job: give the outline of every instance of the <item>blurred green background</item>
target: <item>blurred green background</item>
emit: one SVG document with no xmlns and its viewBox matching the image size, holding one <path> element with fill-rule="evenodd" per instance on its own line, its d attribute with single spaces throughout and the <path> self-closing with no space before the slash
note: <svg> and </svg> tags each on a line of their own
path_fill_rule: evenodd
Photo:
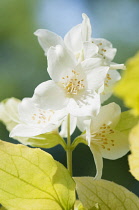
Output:
<svg viewBox="0 0 139 210">
<path fill-rule="evenodd" d="M 68 1 L 62 0 L 40 0 L 36 1 L 32 0 L 0 0 L 0 101 L 6 98 L 13 97 L 21 99 L 25 97 L 31 97 L 36 86 L 49 78 L 46 70 L 47 68 L 47 61 L 41 48 L 38 43 L 37 39 L 33 34 L 33 32 L 40 28 L 45 28 L 59 34 L 59 35 L 64 36 L 69 29 L 82 21 L 81 15 L 84 11 L 90 18 L 93 29 L 93 37 L 100 38 L 105 38 L 111 41 L 118 50 L 115 60 L 116 62 L 123 63 L 130 57 L 134 55 L 139 49 L 139 0 L 119 0 L 115 1 L 107 0 L 100 0 L 96 1 L 90 0 L 72 0 Z M 127 156 L 114 161 L 104 160 L 104 166 L 103 179 L 111 180 L 124 186 L 139 195 L 139 184 L 130 174 L 127 160 Z M 88 147 L 84 145 L 79 145 L 73 153 L 73 176 L 95 176 L 95 166 L 93 161 L 93 157 Z M 66 165 L 66 157 L 65 153 L 60 146 L 56 147 L 45 151 L 51 152 L 55 159 Z M 0 124 L 0 138 L 7 141 L 17 142 L 9 138 L 4 125 Z M 109 101 L 114 101 L 120 104 L 123 110 L 127 110 L 126 109 L 121 101 L 115 97 L 112 97 Z"/>
</svg>

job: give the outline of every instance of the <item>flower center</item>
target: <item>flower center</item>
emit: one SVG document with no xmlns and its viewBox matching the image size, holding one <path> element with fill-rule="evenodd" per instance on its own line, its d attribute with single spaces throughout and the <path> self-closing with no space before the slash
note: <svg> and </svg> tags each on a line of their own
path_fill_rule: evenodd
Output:
<svg viewBox="0 0 139 210">
<path fill-rule="evenodd" d="M 34 123 L 39 124 L 44 124 L 48 123 L 51 119 L 54 113 L 54 111 L 52 110 L 45 111 L 45 110 L 38 109 L 38 111 L 32 114 L 31 120 L 35 121 L 34 122 Z"/>
<path fill-rule="evenodd" d="M 105 149 L 109 151 L 111 150 L 111 147 L 115 146 L 114 141 L 115 143 L 115 140 L 107 138 L 108 133 L 109 134 L 113 134 L 114 132 L 113 128 L 112 130 L 111 128 L 108 124 L 108 126 L 105 124 L 104 124 L 98 129 L 100 130 L 96 133 L 92 133 L 91 136 L 91 137 L 94 143 L 95 140 L 95 143 L 101 145 L 102 149 Z"/>
<path fill-rule="evenodd" d="M 80 78 L 80 74 L 78 73 L 74 70 L 72 70 L 72 73 L 71 77 L 67 76 L 66 77 L 62 77 L 62 81 L 63 79 L 62 84 L 64 89 L 69 96 L 69 94 L 72 95 L 76 95 L 78 94 L 80 90 L 84 89 L 85 85 L 84 87 L 84 79 L 82 79 Z"/>
</svg>

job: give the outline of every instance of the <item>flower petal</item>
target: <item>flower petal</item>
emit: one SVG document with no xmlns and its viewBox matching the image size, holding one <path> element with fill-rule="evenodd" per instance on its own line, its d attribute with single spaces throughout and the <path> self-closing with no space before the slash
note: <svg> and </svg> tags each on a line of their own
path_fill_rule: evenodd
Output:
<svg viewBox="0 0 139 210">
<path fill-rule="evenodd" d="M 20 123 L 21 122 L 29 123 L 30 121 L 30 117 L 31 119 L 32 114 L 36 112 L 38 108 L 34 106 L 36 105 L 34 104 L 33 103 L 32 98 L 24 98 L 20 104 L 19 103 L 18 110 L 20 119 Z"/>
<path fill-rule="evenodd" d="M 32 99 L 36 106 L 42 109 L 46 109 L 44 110 L 51 109 L 56 110 L 64 108 L 67 104 L 69 100 L 69 99 L 65 97 L 65 93 L 64 90 L 57 85 L 51 80 L 42 83 L 36 87 L 34 94 Z"/>
<path fill-rule="evenodd" d="M 89 141 L 90 143 L 90 137 L 91 139 L 90 134 L 90 129 L 91 119 L 92 118 L 88 117 L 84 116 L 86 117 L 78 117 L 77 120 L 77 127 L 78 127 L 80 131 L 85 132 L 83 131 L 87 131 L 86 134 L 87 132 L 86 139 L 88 143 L 88 145 L 90 145 Z M 89 133 L 89 137 L 88 135 Z"/>
<path fill-rule="evenodd" d="M 85 70 L 87 79 L 88 87 L 88 89 L 96 90 L 103 86 L 104 85 L 104 81 L 106 76 L 109 69 L 109 67 L 107 66 L 102 66 L 98 67 L 101 63 L 101 59 L 97 58 L 89 58 L 91 59 L 87 59 L 81 63 L 83 69 Z"/>
<path fill-rule="evenodd" d="M 64 42 L 62 38 L 56 34 L 48 30 L 43 29 L 39 29 L 34 33 L 38 38 L 38 40 L 40 45 L 44 51 L 46 56 L 48 51 L 48 50 L 51 46 L 55 46 L 59 44 L 60 45 L 64 46 Z"/>
<path fill-rule="evenodd" d="M 5 100 L 0 103 L 0 121 L 1 121 L 5 124 L 8 131 L 11 131 L 13 128 L 14 127 L 20 122 L 18 112 L 18 105 L 22 102 L 18 99 L 14 98 L 10 98 Z"/>
<path fill-rule="evenodd" d="M 61 125 L 60 135 L 65 138 L 67 138 L 67 115 Z M 70 135 L 72 135 L 76 128 L 77 121 L 77 117 L 75 117 L 71 115 L 70 116 Z"/>
<path fill-rule="evenodd" d="M 99 146 L 92 144 L 91 143 L 90 148 L 92 152 L 94 157 L 94 161 L 96 166 L 96 175 L 94 179 L 101 179 L 102 175 L 103 165 L 103 159 L 100 151 Z"/>
<path fill-rule="evenodd" d="M 84 57 L 85 59 L 90 58 L 91 58 L 97 54 L 98 52 L 98 46 L 97 45 L 92 43 L 93 42 L 85 42 L 83 43 Z"/>
<path fill-rule="evenodd" d="M 82 36 L 81 32 L 82 28 L 81 24 L 80 24 L 78 25 L 77 25 L 74 27 L 65 35 L 64 40 L 65 44 L 68 48 L 70 50 L 75 53 L 81 50 L 83 45 Z"/>
<path fill-rule="evenodd" d="M 126 154 L 129 150 L 128 135 L 125 134 L 116 130 L 113 131 L 115 132 L 107 135 L 106 136 L 107 140 L 107 144 L 102 148 L 100 147 L 101 152 L 103 157 L 108 159 L 112 159 L 112 160 L 120 158 Z"/>
<path fill-rule="evenodd" d="M 98 114 L 100 107 L 100 98 L 99 94 L 87 92 L 83 95 L 79 96 L 78 97 L 73 99 L 74 98 L 70 98 L 67 108 L 68 112 L 72 114 L 70 115 L 77 116 L 90 116 Z"/>
<path fill-rule="evenodd" d="M 109 70 L 107 75 L 105 79 L 105 82 L 104 89 L 101 95 L 101 103 L 102 103 L 108 99 L 112 94 L 113 88 L 116 82 L 120 80 L 121 78 L 120 73 L 118 71 L 114 70 Z"/>
<path fill-rule="evenodd" d="M 59 45 L 55 46 L 57 47 L 51 47 L 48 52 L 47 58 L 48 60 L 48 72 L 51 78 L 56 82 L 62 81 L 62 77 L 64 77 L 71 73 L 72 69 L 74 69 L 76 62 L 74 57 L 72 53 L 71 53 L 65 48 Z"/>
<path fill-rule="evenodd" d="M 98 44 L 99 50 L 99 55 L 104 58 L 105 56 L 105 60 L 106 59 L 110 61 L 113 60 L 113 59 L 115 55 L 117 50 L 115 49 L 117 48 L 113 48 L 111 42 L 107 41 L 109 40 L 103 39 L 92 39 L 92 42 L 96 44 L 97 46 Z"/>
<path fill-rule="evenodd" d="M 100 95 L 101 103 L 102 104 L 112 96 L 112 92 L 110 92 L 104 93 L 104 91 L 103 92 L 102 91 Z M 105 88 L 103 88 L 104 89 L 105 91 Z"/>
<path fill-rule="evenodd" d="M 23 137 L 31 137 L 36 136 L 40 134 L 44 134 L 45 133 L 50 132 L 57 129 L 56 125 L 52 124 L 47 125 L 44 129 L 44 127 L 42 128 L 37 126 L 35 127 L 36 126 L 31 126 L 24 124 L 20 124 L 16 126 L 15 126 L 11 132 L 10 135 L 10 137 L 20 137 L 18 136 Z"/>
<path fill-rule="evenodd" d="M 84 12 L 82 15 L 83 20 L 81 26 L 82 38 L 83 42 L 88 41 L 92 40 L 91 39 L 92 30 L 90 22 L 90 20 L 86 14 Z"/>
<path fill-rule="evenodd" d="M 100 67 L 98 66 L 102 65 L 102 59 L 100 58 L 89 58 L 81 62 L 81 65 L 84 70 L 85 71 L 89 72 L 90 71 L 97 67 Z"/>
<path fill-rule="evenodd" d="M 65 44 L 68 48 L 69 49 L 73 52 L 76 53 L 81 50 L 83 46 L 83 42 L 88 41 L 91 39 L 91 28 L 90 21 L 86 14 L 82 14 L 83 20 L 81 24 L 77 25 L 74 27 L 65 35 L 64 40 Z"/>
<path fill-rule="evenodd" d="M 92 38 L 92 42 L 98 45 L 99 46 L 112 48 L 112 43 L 105 39 L 101 38 Z"/>
<path fill-rule="evenodd" d="M 103 124 L 110 125 L 111 125 L 112 128 L 116 126 L 120 118 L 121 110 L 119 105 L 113 102 L 114 103 L 107 104 L 109 105 L 102 106 L 99 113 L 96 117 L 92 117 L 91 130 L 92 131 L 96 132 Z"/>
<path fill-rule="evenodd" d="M 113 60 L 116 54 L 117 50 L 116 48 L 106 48 L 105 46 L 106 53 L 105 51 L 104 55 L 107 59 L 111 61 L 112 60 Z"/>
</svg>

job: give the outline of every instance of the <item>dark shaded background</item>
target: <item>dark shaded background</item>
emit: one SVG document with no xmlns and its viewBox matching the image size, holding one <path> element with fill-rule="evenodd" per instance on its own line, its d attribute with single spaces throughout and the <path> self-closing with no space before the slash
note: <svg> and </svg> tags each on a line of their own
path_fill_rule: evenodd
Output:
<svg viewBox="0 0 139 210">
<path fill-rule="evenodd" d="M 31 97 L 36 86 L 49 78 L 46 70 L 47 68 L 47 62 L 43 52 L 37 41 L 37 39 L 32 33 L 39 28 L 46 28 L 55 32 L 62 36 L 64 36 L 69 29 L 82 21 L 81 15 L 84 11 L 89 16 L 93 27 L 93 37 L 101 38 L 105 38 L 111 41 L 118 50 L 115 60 L 116 62 L 123 63 L 130 57 L 134 55 L 139 49 L 139 0 L 119 0 L 115 1 L 107 0 L 100 0 L 96 1 L 86 0 L 72 0 L 68 1 L 62 0 L 41 0 L 37 1 L 31 0 L 0 0 L 0 101 L 6 98 L 13 97 L 21 99 L 25 97 Z M 124 186 L 139 195 L 139 184 L 130 174 L 127 160 L 127 156 L 114 161 L 104 160 L 104 168 L 103 177 L 104 179 L 111 180 Z M 95 167 L 92 154 L 87 146 L 80 144 L 73 153 L 73 176 L 95 176 Z M 65 153 L 59 145 L 57 147 L 47 150 L 49 152 L 53 155 L 55 159 L 65 164 L 66 166 L 66 157 Z M 4 125 L 0 124 L 0 138 L 6 141 L 18 142 L 10 139 Z M 122 110 L 126 110 L 121 101 L 115 97 L 112 97 L 109 101 L 114 101 L 121 105 Z M 74 134 L 77 135 L 78 131 Z"/>
</svg>

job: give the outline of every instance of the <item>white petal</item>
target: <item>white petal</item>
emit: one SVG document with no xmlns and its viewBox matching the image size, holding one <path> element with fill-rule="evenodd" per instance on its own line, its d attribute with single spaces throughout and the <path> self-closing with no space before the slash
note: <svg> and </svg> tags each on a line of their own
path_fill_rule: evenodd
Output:
<svg viewBox="0 0 139 210">
<path fill-rule="evenodd" d="M 65 44 L 68 48 L 69 49 L 73 52 L 76 53 L 81 50 L 83 46 L 83 42 L 88 41 L 90 41 L 91 37 L 91 28 L 90 21 L 86 14 L 82 14 L 83 20 L 81 24 L 77 25 L 74 27 L 65 35 L 64 40 Z"/>
<path fill-rule="evenodd" d="M 30 119 L 31 115 L 37 111 L 37 107 L 35 107 L 31 98 L 24 98 L 20 104 L 19 105 L 18 110 L 20 118 L 20 121 L 23 122 L 29 123 L 30 121 Z"/>
<path fill-rule="evenodd" d="M 90 148 L 92 152 L 94 157 L 94 161 L 96 166 L 96 174 L 95 179 L 101 179 L 102 175 L 103 165 L 103 160 L 102 155 L 100 151 L 99 146 L 92 144 L 91 143 Z"/>
<path fill-rule="evenodd" d="M 102 94 L 104 93 L 100 94 L 101 104 L 102 104 L 112 96 L 112 92 L 108 92 L 104 94 Z"/>
<path fill-rule="evenodd" d="M 113 60 L 116 54 L 117 50 L 116 48 L 106 48 L 105 46 L 106 52 L 105 51 L 104 55 L 107 59 L 111 61 L 112 60 Z"/>
<path fill-rule="evenodd" d="M 75 117 L 71 115 L 70 116 L 70 135 L 72 135 L 76 128 L 77 121 L 77 117 Z M 67 115 L 61 125 L 61 129 L 60 134 L 62 137 L 67 138 Z"/>
<path fill-rule="evenodd" d="M 101 152 L 103 157 L 108 159 L 112 159 L 112 160 L 120 158 L 126 154 L 129 150 L 128 135 L 125 134 L 119 131 L 114 130 L 114 133 L 113 133 L 106 135 L 107 141 L 107 145 L 106 143 L 105 148 L 100 147 Z"/>
<path fill-rule="evenodd" d="M 18 125 L 11 131 L 10 136 L 11 137 L 17 136 L 22 137 L 29 137 L 36 136 L 40 134 L 47 133 L 45 132 L 50 132 L 56 129 L 57 128 L 56 125 L 51 124 L 47 125 L 47 127 L 46 128 L 42 128 L 37 126 L 35 127 L 36 126 L 31 126 L 23 124 L 20 124 Z"/>
<path fill-rule="evenodd" d="M 36 87 L 34 94 L 32 99 L 36 106 L 42 109 L 48 110 L 46 109 L 52 109 L 56 110 L 64 108 L 67 104 L 69 99 L 65 97 L 65 93 L 64 90 L 57 85 L 51 80 L 42 83 Z"/>
<path fill-rule="evenodd" d="M 79 96 L 78 97 L 73 99 L 74 98 L 70 98 L 67 108 L 68 112 L 72 114 L 70 115 L 77 116 L 90 116 L 98 114 L 100 107 L 100 96 L 98 94 L 94 93 L 87 92 L 86 94 Z"/>
<path fill-rule="evenodd" d="M 88 72 L 87 75 L 88 89 L 96 90 L 97 92 L 97 89 L 99 94 L 100 93 L 100 89 L 99 88 L 103 86 L 104 85 L 104 81 L 107 73 L 109 69 L 110 68 L 106 66 L 103 66 L 96 68 L 91 71 Z"/>
<path fill-rule="evenodd" d="M 115 55 L 117 50 L 115 49 L 117 48 L 113 48 L 111 42 L 107 41 L 109 40 L 103 39 L 92 39 L 92 43 L 93 42 L 98 45 L 99 49 L 100 56 L 101 54 L 103 58 L 104 56 L 105 58 L 105 59 L 109 61 L 113 60 L 113 59 Z"/>
<path fill-rule="evenodd" d="M 93 38 L 92 41 L 93 42 L 99 46 L 112 48 L 112 43 L 105 39 L 101 38 Z"/>
<path fill-rule="evenodd" d="M 89 58 L 81 62 L 81 65 L 85 72 L 86 71 L 90 71 L 97 67 L 99 67 L 102 63 L 102 59 L 100 58 Z"/>
<path fill-rule="evenodd" d="M 96 90 L 104 85 L 104 81 L 106 76 L 109 69 L 109 67 L 108 66 L 104 66 L 96 67 L 101 63 L 101 59 L 97 58 L 91 58 L 86 60 L 81 63 L 83 69 L 85 70 L 87 79 L 88 87 L 88 89 L 95 90 Z"/>
<path fill-rule="evenodd" d="M 124 64 L 119 64 L 112 62 L 110 64 L 110 70 L 114 70 L 118 69 L 125 70 L 126 68 Z"/>
<path fill-rule="evenodd" d="M 56 34 L 48 30 L 43 29 L 39 29 L 34 33 L 38 38 L 38 40 L 40 45 L 44 51 L 46 56 L 48 51 L 48 50 L 51 46 L 62 45 L 64 46 L 64 42 L 62 38 Z"/>
<path fill-rule="evenodd" d="M 109 70 L 108 73 L 110 75 L 108 75 L 110 78 L 110 80 L 108 80 L 108 86 L 110 89 L 110 86 L 112 90 L 112 87 L 115 83 L 121 79 L 121 76 L 119 72 L 115 70 Z"/>
<path fill-rule="evenodd" d="M 18 111 L 18 106 L 21 102 L 21 101 L 15 98 L 10 98 L 5 100 L 0 103 L 0 122 L 1 120 L 3 124 L 4 123 L 8 131 L 11 131 L 20 121 Z"/>
<path fill-rule="evenodd" d="M 82 26 L 80 23 L 79 25 L 78 25 L 74 27 L 65 35 L 64 40 L 65 44 L 68 48 L 70 50 L 75 53 L 81 50 L 83 46 L 82 33 L 81 34 Z"/>
<path fill-rule="evenodd" d="M 91 39 L 92 30 L 90 22 L 90 20 L 86 14 L 84 13 L 83 12 L 82 17 L 83 19 L 81 27 L 82 37 L 83 42 L 88 41 L 92 40 Z"/>
<path fill-rule="evenodd" d="M 98 131 L 98 130 L 103 124 L 110 125 L 111 125 L 112 128 L 115 127 L 118 122 L 120 118 L 121 110 L 119 105 L 113 102 L 114 103 L 111 103 L 107 105 L 101 107 L 99 114 L 95 117 L 92 118 L 91 129 L 91 131 L 95 131 L 94 132 Z"/>
<path fill-rule="evenodd" d="M 6 123 L 8 121 L 13 121 L 15 123 L 19 123 L 18 107 L 18 105 L 22 102 L 18 99 L 14 98 L 10 98 L 2 102 L 1 103 L 1 108 L 3 108 L 3 110 L 0 110 L 0 115 L 1 115 L 0 117 L 2 121 Z M 3 113 L 5 116 L 2 117 Z"/>
<path fill-rule="evenodd" d="M 63 46 L 58 45 L 55 47 L 51 47 L 48 52 L 47 59 L 48 57 L 48 72 L 51 78 L 56 82 L 62 81 L 62 77 L 64 77 L 68 75 L 74 68 L 76 64 L 75 58 L 74 58 L 73 54 L 68 51 L 67 49 L 62 47 Z"/>
<path fill-rule="evenodd" d="M 78 117 L 77 120 L 77 127 L 78 127 L 80 131 L 85 132 L 83 131 L 88 130 L 89 135 L 90 133 L 90 127 L 91 121 L 91 117 L 85 117 L 87 116 L 83 117 Z M 85 139 L 89 142 L 90 142 L 90 139 L 88 138 Z"/>
<path fill-rule="evenodd" d="M 120 80 L 121 78 L 121 76 L 119 72 L 115 70 L 109 70 L 106 78 L 105 81 L 104 89 L 101 95 L 101 103 L 102 103 L 108 99 L 112 94 L 113 88 L 116 82 Z"/>
<path fill-rule="evenodd" d="M 85 42 L 83 43 L 84 57 L 85 59 L 90 58 L 91 58 L 97 54 L 98 52 L 98 46 L 97 45 L 90 42 Z"/>
</svg>

